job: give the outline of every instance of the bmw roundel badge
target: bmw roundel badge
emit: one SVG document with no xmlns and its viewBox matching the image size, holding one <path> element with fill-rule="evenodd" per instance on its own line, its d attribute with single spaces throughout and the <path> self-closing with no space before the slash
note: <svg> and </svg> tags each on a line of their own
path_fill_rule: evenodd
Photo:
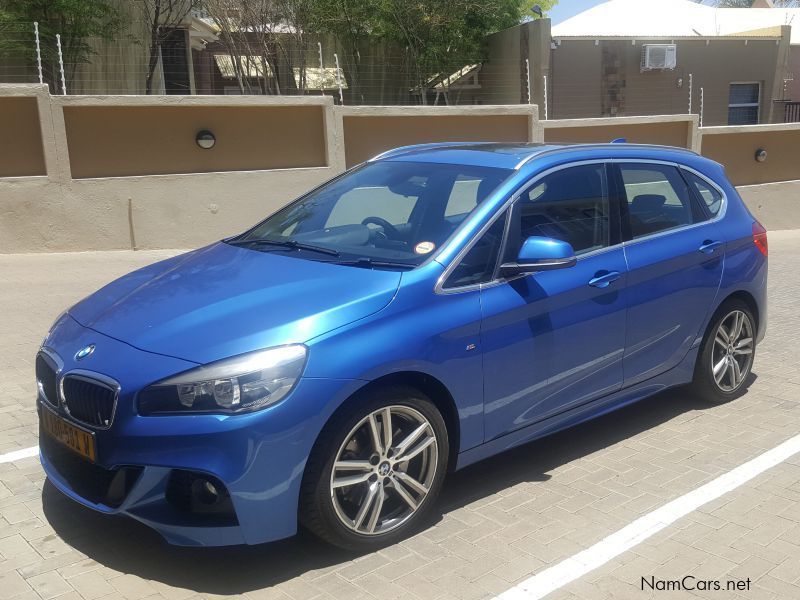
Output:
<svg viewBox="0 0 800 600">
<path fill-rule="evenodd" d="M 75 355 L 74 360 L 79 361 L 87 357 L 93 353 L 95 349 L 95 344 L 90 344 L 80 349 Z"/>
</svg>

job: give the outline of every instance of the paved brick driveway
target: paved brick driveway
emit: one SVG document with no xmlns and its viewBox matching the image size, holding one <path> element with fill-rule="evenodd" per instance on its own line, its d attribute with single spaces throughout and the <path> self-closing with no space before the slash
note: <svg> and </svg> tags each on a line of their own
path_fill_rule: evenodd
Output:
<svg viewBox="0 0 800 600">
<path fill-rule="evenodd" d="M 710 480 L 800 432 L 800 373 L 797 338 L 800 309 L 800 232 L 770 233 L 770 319 L 768 337 L 759 349 L 754 371 L 757 379 L 750 392 L 733 404 L 708 408 L 673 390 L 578 428 L 510 452 L 453 475 L 446 486 L 437 522 L 418 536 L 374 554 L 357 557 L 326 547 L 305 536 L 265 546 L 204 550 L 167 547 L 150 530 L 124 519 L 103 518 L 70 502 L 46 484 L 36 458 L 0 464 L 0 598 L 188 598 L 236 595 L 249 598 L 401 598 L 488 598 L 591 545 L 640 516 Z M 800 598 L 800 454 L 730 493 L 692 513 L 598 569 L 556 591 L 551 597 L 595 600 L 607 598 L 690 597 L 692 593 L 641 591 L 641 577 L 752 580 L 749 592 L 694 592 L 697 596 L 715 598 Z M 0 256 L 0 336 L 4 353 L 0 366 L 0 454 L 37 444 L 32 358 L 50 322 L 63 308 L 119 274 L 172 254 L 168 252 L 112 252 L 52 255 Z"/>
</svg>

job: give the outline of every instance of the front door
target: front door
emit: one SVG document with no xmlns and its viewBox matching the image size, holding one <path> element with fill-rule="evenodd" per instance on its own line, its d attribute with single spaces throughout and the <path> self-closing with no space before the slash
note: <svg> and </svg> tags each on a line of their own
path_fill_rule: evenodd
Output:
<svg viewBox="0 0 800 600">
<path fill-rule="evenodd" d="M 625 297 L 626 267 L 623 249 L 620 244 L 617 212 L 609 201 L 607 168 L 603 161 L 557 169 L 537 179 L 522 193 L 511 211 L 509 231 L 503 258 L 507 261 L 514 260 L 523 241 L 530 236 L 543 236 L 564 240 L 572 245 L 578 258 L 576 266 L 555 271 L 545 271 L 486 286 L 481 291 L 482 317 L 481 337 L 484 359 L 484 397 L 485 437 L 487 441 L 615 391 L 621 387 L 623 378 L 622 363 L 625 338 Z"/>
</svg>

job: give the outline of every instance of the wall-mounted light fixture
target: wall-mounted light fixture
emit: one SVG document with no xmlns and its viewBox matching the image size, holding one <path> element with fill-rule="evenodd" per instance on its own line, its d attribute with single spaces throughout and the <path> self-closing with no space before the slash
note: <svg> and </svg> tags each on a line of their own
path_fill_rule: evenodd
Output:
<svg viewBox="0 0 800 600">
<path fill-rule="evenodd" d="M 768 154 L 766 150 L 762 148 L 759 148 L 755 153 L 755 160 L 762 163 L 766 161 L 768 156 Z"/>
<path fill-rule="evenodd" d="M 199 147 L 203 149 L 209 149 L 213 148 L 216 142 L 216 138 L 212 132 L 208 130 L 200 130 L 196 135 L 196 142 Z"/>
</svg>

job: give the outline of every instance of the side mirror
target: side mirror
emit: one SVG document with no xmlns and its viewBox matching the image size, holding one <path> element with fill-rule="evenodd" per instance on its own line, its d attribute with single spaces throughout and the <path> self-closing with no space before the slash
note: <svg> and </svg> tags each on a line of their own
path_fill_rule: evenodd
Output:
<svg viewBox="0 0 800 600">
<path fill-rule="evenodd" d="M 533 236 L 526 239 L 520 250 L 516 261 L 502 264 L 500 268 L 500 274 L 505 277 L 534 272 L 567 268 L 574 266 L 577 261 L 572 247 L 569 243 L 551 238 Z"/>
</svg>

